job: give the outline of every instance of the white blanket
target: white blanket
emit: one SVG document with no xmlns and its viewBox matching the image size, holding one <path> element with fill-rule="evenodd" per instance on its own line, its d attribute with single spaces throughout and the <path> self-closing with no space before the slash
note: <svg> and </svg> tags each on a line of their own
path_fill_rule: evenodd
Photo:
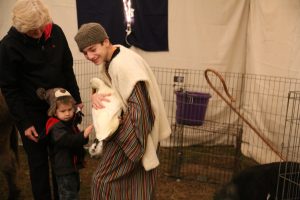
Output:
<svg viewBox="0 0 300 200">
<path fill-rule="evenodd" d="M 111 78 L 111 86 L 117 91 L 120 96 L 122 100 L 122 106 L 124 111 L 126 111 L 127 105 L 127 100 L 132 93 L 133 89 L 137 82 L 141 81 L 145 82 L 150 98 L 151 104 L 155 117 L 155 121 L 151 133 L 149 133 L 147 140 L 147 144 L 145 153 L 142 159 L 143 167 L 144 165 L 145 170 L 150 170 L 157 167 L 159 165 L 159 161 L 156 152 L 158 145 L 160 141 L 166 138 L 171 134 L 171 130 L 164 106 L 161 94 L 155 77 L 152 71 L 148 65 L 143 58 L 134 52 L 120 45 L 115 45 L 120 47 L 120 52 L 111 62 L 108 69 L 108 72 Z M 105 76 L 103 72 L 101 76 Z"/>
</svg>

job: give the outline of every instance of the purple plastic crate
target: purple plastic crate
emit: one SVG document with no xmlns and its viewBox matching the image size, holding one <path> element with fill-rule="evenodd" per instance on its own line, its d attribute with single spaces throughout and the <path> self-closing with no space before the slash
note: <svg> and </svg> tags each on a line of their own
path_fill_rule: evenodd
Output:
<svg viewBox="0 0 300 200">
<path fill-rule="evenodd" d="M 200 126 L 203 125 L 205 117 L 206 110 L 208 105 L 209 99 L 212 96 L 208 93 L 195 92 L 183 91 L 176 91 L 176 103 L 177 107 L 176 112 L 176 123 L 186 125 L 196 125 Z"/>
</svg>

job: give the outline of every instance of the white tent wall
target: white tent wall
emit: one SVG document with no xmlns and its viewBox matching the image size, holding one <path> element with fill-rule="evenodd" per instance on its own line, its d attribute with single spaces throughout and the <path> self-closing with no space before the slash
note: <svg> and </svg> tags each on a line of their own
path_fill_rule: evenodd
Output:
<svg viewBox="0 0 300 200">
<path fill-rule="evenodd" d="M 250 0 L 250 10 L 248 26 L 246 73 L 260 74 L 300 79 L 300 0 Z M 282 135 L 277 135 L 278 131 L 283 135 L 285 131 L 285 120 L 278 121 L 279 115 L 285 112 L 288 93 L 291 88 L 285 87 L 278 87 L 281 83 L 272 82 L 270 78 L 264 83 L 261 81 L 254 82 L 251 87 L 256 89 L 258 94 L 271 94 L 269 95 L 257 95 L 252 98 L 252 104 L 244 105 L 245 115 L 259 130 L 264 130 L 263 134 L 280 153 L 282 145 L 286 145 L 282 140 Z M 262 151 L 261 148 L 264 144 L 261 139 L 254 134 L 249 134 L 245 133 L 243 138 L 244 144 L 242 147 L 244 153 L 260 162 L 268 162 L 280 159 L 269 149 Z M 277 102 L 283 105 L 281 107 L 275 104 L 274 100 L 275 92 L 279 94 L 284 94 L 286 98 L 277 99 Z M 260 114 L 252 112 L 247 112 L 247 110 L 255 111 L 256 110 L 264 110 Z M 300 88 L 295 86 L 293 89 L 299 91 Z M 249 151 L 250 144 L 256 144 L 251 146 L 251 151 Z M 270 84 L 266 84 L 268 80 Z"/>
<path fill-rule="evenodd" d="M 1 40 L 3 36 L 7 33 L 8 30 L 11 25 L 11 10 L 13 5 L 15 1 L 5 0 L 0 0 L 0 40 Z"/>
<path fill-rule="evenodd" d="M 210 67 L 223 72 L 236 72 L 300 78 L 300 0 L 294 0 L 190 0 L 186 1 L 180 0 L 169 0 L 168 26 L 169 36 L 169 51 L 163 52 L 147 52 L 137 48 L 131 47 L 147 60 L 150 65 L 157 67 L 203 69 Z M 45 0 L 55 23 L 59 24 L 63 29 L 65 33 L 75 60 L 82 60 L 85 58 L 79 52 L 73 38 L 77 31 L 76 0 Z M 5 35 L 11 24 L 11 10 L 14 0 L 0 0 L 0 39 Z M 254 151 L 250 151 L 248 146 L 243 144 L 243 152 L 262 162 L 277 160 L 267 153 L 259 153 L 259 147 Z M 264 122 L 272 119 L 265 115 L 259 116 L 247 111 L 248 104 L 244 107 L 246 118 L 251 119 L 259 129 L 265 129 Z M 267 107 L 272 110 L 272 105 L 258 104 L 262 102 L 269 102 L 265 97 L 257 97 L 251 106 L 259 109 Z M 262 143 L 255 135 L 243 139 L 253 144 Z M 274 136 L 269 133 L 264 133 L 265 137 L 269 138 L 276 146 L 280 146 L 279 142 L 273 141 Z"/>
<path fill-rule="evenodd" d="M 169 52 L 153 53 L 136 50 L 153 66 L 160 66 L 180 68 L 205 68 L 210 66 L 223 71 L 231 71 L 242 72 L 245 70 L 246 42 L 246 37 L 249 8 L 249 0 L 191 0 L 187 1 L 177 0 L 169 0 Z"/>
<path fill-rule="evenodd" d="M 246 37 L 247 25 L 249 10 L 249 0 L 191 0 L 187 1 L 177 0 L 169 0 L 169 52 L 146 52 L 139 49 L 133 48 L 145 58 L 151 66 L 157 66 L 179 68 L 204 68 L 208 66 L 213 66 L 223 71 L 244 71 L 245 65 Z M 76 0 L 44 0 L 48 6 L 54 21 L 62 27 L 66 35 L 75 60 L 85 59 L 79 52 L 73 38 L 77 31 Z M 0 39 L 5 35 L 11 23 L 11 7 L 15 1 L 9 0 L 0 0 L 1 4 L 0 11 Z"/>
<path fill-rule="evenodd" d="M 279 76 L 300 78 L 300 0 L 287 0 L 289 1 L 282 0 L 251 0 L 249 23 L 247 57 L 247 73 L 263 74 Z"/>
<path fill-rule="evenodd" d="M 133 49 L 143 56 L 151 66 L 158 66 L 176 68 L 205 68 L 210 66 L 222 71 L 246 72 L 258 74 L 267 74 L 291 77 L 299 77 L 300 53 L 300 0 L 229 0 L 191 0 L 187 1 L 177 0 L 169 0 L 169 51 L 163 52 L 147 52 L 133 47 Z M 49 8 L 54 21 L 62 27 L 66 35 L 75 60 L 84 59 L 78 50 L 73 38 L 77 31 L 76 0 L 44 0 Z M 11 24 L 11 9 L 15 1 L 11 0 L 0 0 L 0 39 L 5 35 Z"/>
</svg>

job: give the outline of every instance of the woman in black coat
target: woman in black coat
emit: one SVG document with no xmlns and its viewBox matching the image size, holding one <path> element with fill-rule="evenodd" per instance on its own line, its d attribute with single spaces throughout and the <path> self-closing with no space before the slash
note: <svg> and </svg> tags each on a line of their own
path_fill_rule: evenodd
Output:
<svg viewBox="0 0 300 200">
<path fill-rule="evenodd" d="M 79 107 L 83 107 L 81 100 L 79 90 L 73 69 L 73 59 L 65 36 L 61 28 L 57 25 L 53 23 L 46 7 L 40 0 L 18 0 L 15 4 L 13 10 L 13 24 L 6 36 L 2 39 L 0 47 L 0 87 L 9 107 L 10 111 L 14 118 L 22 139 L 24 148 L 27 154 L 30 172 L 30 177 L 34 199 L 41 200 L 46 200 L 51 199 L 51 193 L 49 179 L 49 171 L 47 145 L 47 139 L 42 139 L 45 133 L 45 127 L 49 105 L 37 97 L 36 92 L 37 88 L 42 87 L 46 89 L 50 88 L 61 87 L 67 89 L 71 93 Z"/>
</svg>

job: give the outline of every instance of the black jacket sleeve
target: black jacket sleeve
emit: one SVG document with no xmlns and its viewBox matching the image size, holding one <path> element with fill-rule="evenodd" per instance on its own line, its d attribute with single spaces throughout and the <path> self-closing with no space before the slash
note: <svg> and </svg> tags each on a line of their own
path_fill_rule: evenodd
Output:
<svg viewBox="0 0 300 200">
<path fill-rule="evenodd" d="M 27 114 L 26 107 L 25 107 L 21 97 L 22 91 L 19 86 L 20 85 L 19 80 L 20 80 L 19 76 L 19 72 L 17 69 L 17 63 L 20 63 L 22 59 L 20 55 L 11 48 L 7 45 L 1 43 L 0 46 L 0 87 L 4 96 L 11 113 L 18 124 L 22 126 L 24 130 L 28 128 L 34 124 L 29 120 Z"/>
<path fill-rule="evenodd" d="M 63 61 L 64 72 L 65 78 L 67 81 L 67 88 L 66 88 L 72 95 L 76 101 L 77 105 L 78 104 L 82 102 L 81 99 L 78 85 L 75 74 L 73 68 L 73 58 L 65 36 L 62 29 L 59 27 L 61 34 L 62 41 L 66 44 L 62 45 L 65 47 Z"/>
<path fill-rule="evenodd" d="M 82 146 L 88 143 L 88 138 L 84 138 L 83 132 L 74 134 L 71 129 L 69 127 L 65 126 L 62 125 L 62 123 L 58 123 L 51 128 L 50 132 L 52 141 L 55 145 L 57 147 L 77 148 Z"/>
</svg>

